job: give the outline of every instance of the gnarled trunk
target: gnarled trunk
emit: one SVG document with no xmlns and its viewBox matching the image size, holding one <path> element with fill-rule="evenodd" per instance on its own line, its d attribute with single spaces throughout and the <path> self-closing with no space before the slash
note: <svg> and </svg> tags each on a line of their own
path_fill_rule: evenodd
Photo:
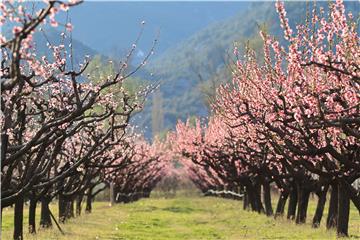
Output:
<svg viewBox="0 0 360 240">
<path fill-rule="evenodd" d="M 34 234 L 36 233 L 36 209 L 37 201 L 36 196 L 32 195 L 30 197 L 29 214 L 29 233 Z"/>
<path fill-rule="evenodd" d="M 327 229 L 335 228 L 337 225 L 338 207 L 338 187 L 337 183 L 333 183 L 331 186 L 331 190 L 330 201 L 328 210 L 327 225 L 326 223 Z"/>
<path fill-rule="evenodd" d="M 263 206 L 261 199 L 261 185 L 257 180 L 256 183 L 254 185 L 254 198 L 256 207 L 255 211 L 256 211 L 260 213 L 264 213 L 265 211 L 264 207 Z"/>
<path fill-rule="evenodd" d="M 45 196 L 41 198 L 41 213 L 40 226 L 43 228 L 48 228 L 52 226 L 51 216 L 50 215 L 50 210 L 49 208 L 50 198 Z"/>
<path fill-rule="evenodd" d="M 23 238 L 23 213 L 24 201 L 24 197 L 23 195 L 19 195 L 15 202 L 14 213 L 14 236 L 13 234 L 14 240 L 22 240 Z"/>
<path fill-rule="evenodd" d="M 318 200 L 315 214 L 313 220 L 312 227 L 314 228 L 318 228 L 320 225 L 323 214 L 324 209 L 326 200 L 326 196 L 328 189 L 328 185 L 327 185 L 323 187 L 323 189 L 317 192 Z"/>
<path fill-rule="evenodd" d="M 243 194 L 244 194 L 243 201 L 243 209 L 245 210 L 249 210 L 249 195 L 247 191 L 247 189 L 246 189 Z"/>
<path fill-rule="evenodd" d="M 287 215 L 287 219 L 293 220 L 294 219 L 295 219 L 296 210 L 298 199 L 297 189 L 296 189 L 294 185 L 291 188 L 290 193 L 288 209 Z"/>
<path fill-rule="evenodd" d="M 266 181 L 263 184 L 263 199 L 265 206 L 265 212 L 267 216 L 272 216 L 273 214 L 273 210 L 271 200 L 270 183 Z"/>
<path fill-rule="evenodd" d="M 113 206 L 115 202 L 115 198 L 114 183 L 112 182 L 111 181 L 109 185 L 110 197 L 110 206 Z"/>
<path fill-rule="evenodd" d="M 66 216 L 67 212 L 67 205 L 68 203 L 65 196 L 63 194 L 59 194 L 58 204 L 59 220 L 60 223 L 64 223 L 66 221 L 67 215 Z"/>
<path fill-rule="evenodd" d="M 289 195 L 287 191 L 284 191 L 280 194 L 276 210 L 275 217 L 276 218 L 280 216 L 283 216 L 284 214 L 285 207 L 288 196 Z"/>
<path fill-rule="evenodd" d="M 349 194 L 344 185 L 344 180 L 340 180 L 340 182 L 338 188 L 338 208 L 337 229 L 337 235 L 340 237 L 348 236 L 348 225 L 349 221 L 350 203 L 350 198 Z"/>
<path fill-rule="evenodd" d="M 65 213 L 66 219 L 74 218 L 75 217 L 74 210 L 74 203 L 73 199 L 71 199 L 67 198 L 66 201 L 66 211 Z"/>
<path fill-rule="evenodd" d="M 298 187 L 298 209 L 296 218 L 296 222 L 297 224 L 301 224 L 306 222 L 307 211 L 310 194 L 310 191 L 306 189 L 306 187 L 302 185 L 304 184 L 299 184 Z"/>
<path fill-rule="evenodd" d="M 251 210 L 254 211 L 260 212 L 260 209 L 258 204 L 258 200 L 257 193 L 258 193 L 255 189 L 250 183 L 247 187 L 248 199 L 249 203 L 251 207 Z"/>
<path fill-rule="evenodd" d="M 86 197 L 86 205 L 85 212 L 87 213 L 91 213 L 92 209 L 92 195 L 90 190 L 89 190 Z"/>
<path fill-rule="evenodd" d="M 76 215 L 79 216 L 81 215 L 82 208 L 81 203 L 82 205 L 83 196 L 85 196 L 81 193 L 77 196 L 76 201 Z"/>
</svg>

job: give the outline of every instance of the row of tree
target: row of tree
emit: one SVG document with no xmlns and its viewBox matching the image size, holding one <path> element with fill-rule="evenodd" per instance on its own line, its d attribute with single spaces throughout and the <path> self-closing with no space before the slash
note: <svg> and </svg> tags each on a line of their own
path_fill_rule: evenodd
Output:
<svg viewBox="0 0 360 240">
<path fill-rule="evenodd" d="M 23 239 L 23 220 L 24 202 L 29 201 L 29 233 L 36 233 L 36 211 L 37 203 L 41 202 L 41 227 L 50 227 L 53 221 L 57 222 L 50 210 L 49 205 L 52 200 L 58 199 L 59 221 L 64 223 L 67 219 L 81 214 L 82 201 L 86 198 L 86 211 L 91 212 L 91 203 L 96 195 L 108 186 L 112 188 L 112 197 L 124 202 L 134 200 L 144 196 L 149 196 L 150 192 L 163 175 L 165 167 L 164 154 L 155 149 L 162 149 L 160 141 L 149 145 L 142 137 L 136 134 L 129 125 L 130 118 L 141 109 L 147 96 L 155 88 L 150 86 L 128 91 L 125 82 L 142 66 L 152 53 L 154 46 L 145 57 L 143 63 L 131 69 L 130 60 L 141 34 L 122 61 L 108 63 L 113 72 L 106 74 L 87 71 L 90 60 L 87 56 L 81 64 L 74 61 L 71 34 L 72 26 L 67 16 L 65 24 L 58 22 L 56 16 L 58 12 L 64 11 L 66 16 L 69 8 L 77 5 L 82 1 L 45 1 L 45 3 L 23 3 L 19 1 L 1 1 L 0 8 L 2 13 L 0 23 L 5 31 L 0 38 L 1 52 L 1 209 L 14 205 L 14 239 Z M 51 42 L 46 36 L 46 32 L 51 26 L 65 29 L 59 36 L 59 44 Z M 45 46 L 37 46 L 34 40 L 35 34 L 42 35 L 47 41 L 47 54 L 39 57 L 37 49 Z"/>
<path fill-rule="evenodd" d="M 348 226 L 351 200 L 360 212 L 360 191 L 352 185 L 360 176 L 360 53 L 358 27 L 351 13 L 346 13 L 342 0 L 329 4 L 329 12 L 317 7 L 309 8 L 306 23 L 297 26 L 295 32 L 289 25 L 283 2 L 277 2 L 276 7 L 284 33 L 284 45 L 264 31 L 260 32 L 263 39 L 263 54 L 261 58 L 252 49 L 245 47 L 245 56 L 238 56 L 238 50 L 234 49 L 237 58 L 233 68 L 233 80 L 220 86 L 211 104 L 212 114 L 207 124 L 203 124 L 198 120 L 178 123 L 175 132 L 168 135 L 168 141 L 172 143 L 173 154 L 178 155 L 193 182 L 204 192 L 210 190 L 229 190 L 244 193 L 244 208 L 277 216 L 284 215 L 286 202 L 288 201 L 287 218 L 293 219 L 300 224 L 306 222 L 310 193 L 318 195 L 317 207 L 313 220 L 313 227 L 319 227 L 322 217 L 328 192 L 330 192 L 330 202 L 328 210 L 327 228 L 336 228 L 339 236 L 348 236 Z M 274 186 L 277 190 L 279 198 L 274 214 L 271 202 L 271 190 Z"/>
</svg>

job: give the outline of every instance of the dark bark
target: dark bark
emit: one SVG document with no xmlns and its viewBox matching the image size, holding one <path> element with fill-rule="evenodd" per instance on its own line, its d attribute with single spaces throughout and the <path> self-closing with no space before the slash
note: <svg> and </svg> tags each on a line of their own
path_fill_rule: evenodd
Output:
<svg viewBox="0 0 360 240">
<path fill-rule="evenodd" d="M 257 182 L 256 183 L 254 187 L 254 196 L 255 198 L 256 210 L 254 210 L 260 213 L 265 213 L 265 210 L 261 200 L 261 184 Z"/>
<path fill-rule="evenodd" d="M 341 182 L 345 180 L 341 180 L 339 185 L 338 188 L 338 208 L 337 229 L 337 235 L 340 237 L 348 236 L 349 213 L 350 211 L 350 197 L 348 192 L 345 187 L 343 182 Z"/>
<path fill-rule="evenodd" d="M 75 216 L 74 211 L 74 201 L 72 199 L 66 198 L 65 205 L 66 203 L 66 213 L 65 211 L 66 220 L 72 218 L 76 217 Z"/>
<path fill-rule="evenodd" d="M 29 233 L 34 234 L 36 233 L 36 210 L 37 200 L 35 196 L 30 196 L 29 216 Z"/>
<path fill-rule="evenodd" d="M 23 213 L 24 201 L 24 197 L 23 195 L 19 195 L 15 202 L 14 213 L 14 236 L 13 234 L 14 240 L 22 240 L 23 238 Z"/>
<path fill-rule="evenodd" d="M 91 213 L 92 209 L 92 196 L 91 191 L 88 191 L 86 198 L 86 205 L 85 212 L 87 213 Z"/>
<path fill-rule="evenodd" d="M 331 190 L 330 201 L 328 210 L 327 225 L 326 223 L 327 229 L 335 228 L 337 225 L 338 206 L 338 187 L 337 183 L 333 183 L 331 186 Z"/>
<path fill-rule="evenodd" d="M 251 210 L 254 211 L 259 211 L 257 203 L 256 196 L 255 198 L 256 193 L 253 187 L 248 186 L 247 189 L 248 197 L 248 201 L 251 207 Z"/>
<path fill-rule="evenodd" d="M 298 200 L 297 191 L 297 190 L 293 185 L 290 191 L 289 203 L 288 206 L 287 219 L 293 220 L 295 219 L 296 209 Z"/>
<path fill-rule="evenodd" d="M 296 222 L 297 224 L 301 224 L 306 223 L 307 211 L 310 194 L 310 191 L 307 189 L 301 184 L 299 184 L 298 187 L 298 207 L 297 211 Z"/>
<path fill-rule="evenodd" d="M 114 187 L 114 183 L 112 182 L 111 181 L 109 185 L 110 197 L 110 206 L 113 206 L 115 202 L 115 196 Z"/>
<path fill-rule="evenodd" d="M 248 210 L 249 208 L 249 197 L 247 191 L 243 191 L 245 192 L 242 194 L 244 194 L 243 207 L 244 210 Z"/>
<path fill-rule="evenodd" d="M 271 200 L 270 183 L 266 181 L 266 182 L 263 183 L 263 199 L 265 206 L 265 212 L 267 216 L 272 216 L 273 214 L 273 210 Z"/>
<path fill-rule="evenodd" d="M 83 196 L 85 196 L 81 193 L 77 196 L 76 201 L 76 215 L 79 216 L 81 215 L 82 208 L 82 204 Z"/>
<path fill-rule="evenodd" d="M 50 210 L 49 208 L 50 198 L 45 196 L 41 198 L 41 213 L 40 226 L 43 228 L 48 228 L 52 226 L 51 216 L 50 215 Z"/>
<path fill-rule="evenodd" d="M 59 220 L 60 223 L 64 223 L 66 221 L 67 215 L 66 217 L 67 209 L 67 201 L 65 197 L 61 194 L 59 195 L 58 204 Z"/>
<path fill-rule="evenodd" d="M 7 149 L 8 145 L 8 134 L 4 133 L 2 134 L 1 135 L 1 154 L 0 152 L 2 161 L 1 164 L 1 168 L 3 168 L 4 161 L 6 158 Z"/>
<path fill-rule="evenodd" d="M 318 228 L 320 225 L 323 214 L 324 209 L 326 200 L 326 195 L 328 190 L 328 186 L 329 185 L 325 186 L 321 190 L 317 192 L 318 200 L 315 214 L 313 220 L 312 227 L 314 228 Z"/>
<path fill-rule="evenodd" d="M 252 201 L 253 199 L 252 194 L 253 196 L 252 191 L 250 188 L 250 186 L 246 186 L 246 192 L 247 204 L 247 208 L 248 210 L 252 210 L 252 209 L 254 205 L 253 201 Z"/>
<path fill-rule="evenodd" d="M 275 217 L 276 218 L 280 216 L 283 216 L 284 214 L 285 207 L 288 196 L 289 195 L 288 192 L 281 192 L 281 194 L 280 194 L 276 210 Z"/>
</svg>

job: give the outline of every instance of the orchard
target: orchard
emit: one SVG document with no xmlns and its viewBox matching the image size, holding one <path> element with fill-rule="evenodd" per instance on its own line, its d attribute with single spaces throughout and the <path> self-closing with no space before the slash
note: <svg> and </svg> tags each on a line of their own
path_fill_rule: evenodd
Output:
<svg viewBox="0 0 360 240">
<path fill-rule="evenodd" d="M 234 70 L 232 82 L 220 86 L 212 105 L 213 114 L 207 124 L 201 124 L 199 119 L 194 123 L 190 121 L 177 123 L 176 131 L 168 137 L 176 142 L 173 149 L 188 170 L 189 176 L 202 191 L 225 189 L 244 193 L 244 209 L 249 209 L 271 216 L 280 217 L 285 214 L 284 206 L 288 200 L 287 219 L 293 219 L 299 224 L 306 222 L 310 193 L 315 193 L 318 197 L 316 212 L 313 218 L 313 227 L 318 227 L 323 215 L 327 192 L 331 190 L 330 204 L 326 221 L 327 228 L 336 228 L 338 236 L 348 236 L 348 228 L 350 200 L 360 212 L 360 191 L 352 186 L 353 182 L 360 177 L 359 133 L 360 71 L 359 73 L 360 55 L 358 31 L 351 14 L 346 16 L 342 1 L 337 1 L 332 7 L 328 17 L 324 16 L 323 9 L 319 13 L 313 12 L 311 18 L 303 25 L 296 26 L 296 32 L 289 26 L 284 5 L 277 1 L 276 6 L 287 43 L 284 47 L 265 32 L 260 33 L 263 39 L 264 59 L 259 60 L 252 49 L 246 49 L 245 56 L 238 56 Z M 276 209 L 272 209 L 270 189 L 271 184 L 278 189 L 279 196 Z"/>
<path fill-rule="evenodd" d="M 135 47 L 130 49 L 126 60 L 118 67 L 115 74 L 91 81 L 91 76 L 84 74 L 90 60 L 84 56 L 83 64 L 75 65 L 71 50 L 64 46 L 71 44 L 70 34 L 71 24 L 65 22 L 60 45 L 54 45 L 48 41 L 49 56 L 36 56 L 36 44 L 33 40 L 34 32 L 49 24 L 51 28 L 59 25 L 56 19 L 57 12 L 65 11 L 81 2 L 75 1 L 65 2 L 51 1 L 33 15 L 22 5 L 17 6 L 9 1 L 1 3 L 3 27 L 12 27 L 12 35 L 6 38 L 2 35 L 1 42 L 2 59 L 1 70 L 1 107 L 2 111 L 1 158 L 1 205 L 2 209 L 14 204 L 14 239 L 22 239 L 23 231 L 23 217 L 24 201 L 29 199 L 29 231 L 34 234 L 36 230 L 35 222 L 37 202 L 41 202 L 41 227 L 46 228 L 51 227 L 54 217 L 49 209 L 49 204 L 54 198 L 58 198 L 59 220 L 62 223 L 75 216 L 74 207 L 78 216 L 82 213 L 81 204 L 86 197 L 86 211 L 90 213 L 92 200 L 103 188 L 94 190 L 101 182 L 106 188 L 110 183 L 115 185 L 115 189 L 124 194 L 140 196 L 147 196 L 157 182 L 166 162 L 156 143 L 149 145 L 132 131 L 129 122 L 130 117 L 141 108 L 153 86 L 149 86 L 130 96 L 122 86 L 125 80 L 137 70 L 127 71 L 127 62 Z"/>
<path fill-rule="evenodd" d="M 2 28 L 9 32 L 0 36 L 1 55 L 1 215 L 6 208 L 13 211 L 13 239 L 24 239 L 24 231 L 34 234 L 44 229 L 57 228 L 63 233 L 62 226 L 70 220 L 95 211 L 93 202 L 104 190 L 109 191 L 111 206 L 118 203 L 129 204 L 143 198 L 149 198 L 154 189 L 167 178 L 173 178 L 175 182 L 191 181 L 202 194 L 242 200 L 243 209 L 258 212 L 277 220 L 286 218 L 300 225 L 306 223 L 311 216 L 312 228 L 319 228 L 323 221 L 327 229 L 335 229 L 338 237 L 349 237 L 350 211 L 360 211 L 360 189 L 354 185 L 360 178 L 360 64 L 359 29 L 355 13 L 346 13 L 343 1 L 330 2 L 328 11 L 316 7 L 309 11 L 303 24 L 291 26 L 283 2 L 274 3 L 282 29 L 282 39 L 277 39 L 264 29 L 260 31 L 262 46 L 260 54 L 248 45 L 234 47 L 231 79 L 218 85 L 210 104 L 210 113 L 207 118 L 195 117 L 180 122 L 163 137 L 155 137 L 150 141 L 130 123 L 159 88 L 157 83 L 149 83 L 133 91 L 126 86 L 151 58 L 156 48 L 157 39 L 135 67 L 132 63 L 145 23 L 139 24 L 140 33 L 121 61 L 109 61 L 105 64 L 114 71 L 106 74 L 88 70 L 92 60 L 88 55 L 78 62 L 73 53 L 72 24 L 69 18 L 59 18 L 83 2 L 73 1 L 46 1 L 36 8 L 27 2 L 7 1 L 0 3 Z M 309 200 L 316 195 L 316 210 L 313 216 L 308 215 Z M 60 31 L 56 42 L 50 40 L 46 33 L 54 28 Z M 46 46 L 35 40 L 39 34 L 44 39 Z M 58 216 L 54 216 L 51 207 L 55 203 L 57 207 Z M 47 48 L 46 54 L 39 54 L 39 48 Z M 274 197 L 277 202 L 273 208 Z"/>
</svg>

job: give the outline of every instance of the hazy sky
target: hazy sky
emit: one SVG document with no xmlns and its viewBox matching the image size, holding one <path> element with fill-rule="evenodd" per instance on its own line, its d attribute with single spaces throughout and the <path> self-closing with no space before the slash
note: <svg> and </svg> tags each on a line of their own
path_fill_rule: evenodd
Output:
<svg viewBox="0 0 360 240">
<path fill-rule="evenodd" d="M 74 29 L 73 36 L 96 50 L 106 54 L 111 53 L 116 48 L 121 49 L 130 46 L 140 29 L 141 21 L 146 21 L 145 30 L 140 46 L 145 51 L 151 44 L 156 35 L 160 30 L 158 52 L 162 52 L 173 45 L 182 40 L 211 23 L 222 20 L 234 15 L 243 9 L 247 7 L 249 3 L 243 2 L 138 2 L 85 2 L 71 9 L 70 14 Z"/>
</svg>

